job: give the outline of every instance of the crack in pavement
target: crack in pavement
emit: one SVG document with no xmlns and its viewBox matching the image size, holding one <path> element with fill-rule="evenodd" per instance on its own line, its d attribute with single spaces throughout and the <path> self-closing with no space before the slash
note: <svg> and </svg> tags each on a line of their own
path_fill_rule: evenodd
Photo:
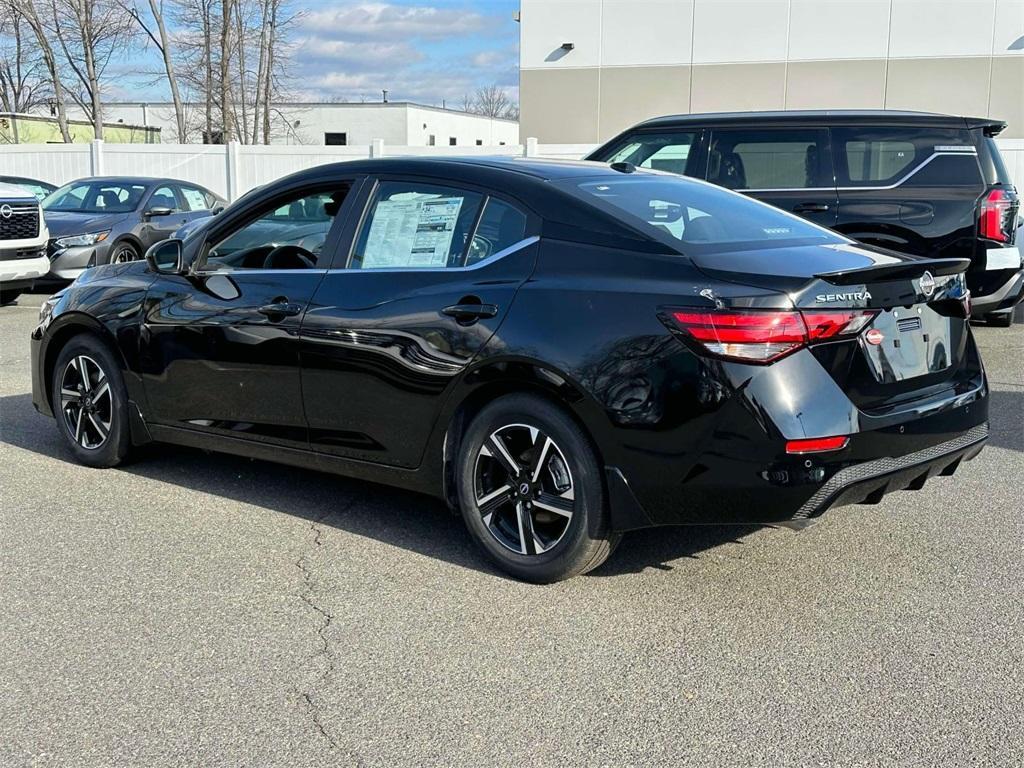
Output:
<svg viewBox="0 0 1024 768">
<path fill-rule="evenodd" d="M 310 549 L 315 552 L 323 543 L 323 529 L 321 525 L 328 515 L 327 511 L 310 521 L 309 531 L 313 533 L 311 547 L 307 533 L 307 543 L 295 564 L 302 575 L 302 591 L 298 596 L 320 619 L 317 632 L 320 642 L 320 649 L 304 663 L 311 664 L 322 658 L 326 666 L 309 691 L 299 691 L 315 728 L 334 750 L 342 747 L 335 738 L 327 729 L 321 717 L 320 707 L 315 700 L 316 690 L 325 683 L 333 673 L 335 668 L 335 660 L 327 635 L 328 630 L 334 618 L 333 614 L 318 604 L 314 597 L 314 586 L 313 573 L 309 558 Z M 359 496 L 354 496 L 337 514 L 345 514 L 357 503 Z M 349 755 L 359 765 L 365 764 L 361 757 L 349 751 Z"/>
</svg>

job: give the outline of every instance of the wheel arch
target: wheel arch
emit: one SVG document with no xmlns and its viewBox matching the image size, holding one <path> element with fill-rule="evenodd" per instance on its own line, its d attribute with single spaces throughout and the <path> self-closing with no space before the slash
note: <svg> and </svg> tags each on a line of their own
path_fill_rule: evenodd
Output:
<svg viewBox="0 0 1024 768">
<path fill-rule="evenodd" d="M 95 318 L 83 313 L 71 312 L 61 316 L 48 331 L 46 343 L 42 353 L 42 379 L 47 403 L 53 413 L 53 397 L 52 384 L 55 365 L 62 349 L 76 336 L 88 334 L 98 338 L 111 352 L 120 365 L 123 373 L 128 370 L 126 360 L 109 330 Z"/>
<path fill-rule="evenodd" d="M 530 394 L 543 398 L 564 410 L 582 431 L 589 441 L 597 457 L 599 465 L 604 466 L 604 458 L 601 446 L 592 429 L 594 419 L 599 417 L 600 407 L 573 380 L 550 367 L 532 360 L 494 360 L 486 363 L 467 373 L 460 391 L 445 414 L 442 441 L 442 465 L 441 469 L 443 496 L 451 510 L 457 510 L 458 506 L 455 484 L 455 467 L 463 436 L 472 419 L 488 404 L 501 397 L 513 394 Z"/>
<path fill-rule="evenodd" d="M 140 258 L 144 258 L 146 249 L 140 240 L 131 232 L 127 232 L 118 236 L 111 244 L 107 252 L 107 263 L 111 263 L 111 259 L 117 246 L 126 242 L 132 245 L 137 252 Z"/>
</svg>

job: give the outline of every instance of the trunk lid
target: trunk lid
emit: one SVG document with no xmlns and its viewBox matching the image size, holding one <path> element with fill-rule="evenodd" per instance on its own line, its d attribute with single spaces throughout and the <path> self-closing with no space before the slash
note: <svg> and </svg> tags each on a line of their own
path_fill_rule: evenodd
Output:
<svg viewBox="0 0 1024 768">
<path fill-rule="evenodd" d="M 860 245 L 836 244 L 776 248 L 692 256 L 699 269 L 716 279 L 779 292 L 803 315 L 808 326 L 838 310 L 873 310 L 873 317 L 856 336 L 811 345 L 811 352 L 859 407 L 867 410 L 890 407 L 901 402 L 931 396 L 972 378 L 981 368 L 970 337 L 967 316 L 967 293 L 963 272 L 969 265 L 968 259 L 930 259 Z"/>
</svg>

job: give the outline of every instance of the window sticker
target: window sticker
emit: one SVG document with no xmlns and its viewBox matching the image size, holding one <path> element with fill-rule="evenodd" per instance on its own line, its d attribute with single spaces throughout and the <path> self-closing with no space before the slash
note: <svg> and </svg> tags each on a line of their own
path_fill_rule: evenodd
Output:
<svg viewBox="0 0 1024 768">
<path fill-rule="evenodd" d="M 463 197 L 435 197 L 424 199 L 395 199 L 379 201 L 373 215 L 362 264 L 363 269 L 417 267 L 446 267 L 456 224 L 463 201 Z"/>
</svg>

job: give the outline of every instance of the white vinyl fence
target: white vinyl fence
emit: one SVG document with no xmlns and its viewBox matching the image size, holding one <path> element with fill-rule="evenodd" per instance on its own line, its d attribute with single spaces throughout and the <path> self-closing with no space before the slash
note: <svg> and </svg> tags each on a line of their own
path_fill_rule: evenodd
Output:
<svg viewBox="0 0 1024 768">
<path fill-rule="evenodd" d="M 538 144 L 535 139 L 527 139 L 526 145 L 478 146 L 387 146 L 380 140 L 364 146 L 242 145 L 234 142 L 224 145 L 110 144 L 95 140 L 89 144 L 21 144 L 0 146 L 0 174 L 34 178 L 60 185 L 79 178 L 104 175 L 163 176 L 199 183 L 232 201 L 248 190 L 296 171 L 325 163 L 385 156 L 409 156 L 524 155 L 544 158 L 579 159 L 596 146 L 591 144 Z"/>
<path fill-rule="evenodd" d="M 296 171 L 324 163 L 384 156 L 519 155 L 556 159 L 580 159 L 597 145 L 589 144 L 541 144 L 529 137 L 525 144 L 482 147 L 420 146 L 386 146 L 380 139 L 367 146 L 239 145 L 106 144 L 99 140 L 88 144 L 62 144 L 8 145 L 0 147 L 0 175 L 13 175 L 39 179 L 59 184 L 87 176 L 112 175 L 163 176 L 196 182 L 232 200 L 250 189 Z M 1011 176 L 1019 188 L 1024 188 L 1024 139 L 999 139 L 998 143 Z"/>
</svg>

